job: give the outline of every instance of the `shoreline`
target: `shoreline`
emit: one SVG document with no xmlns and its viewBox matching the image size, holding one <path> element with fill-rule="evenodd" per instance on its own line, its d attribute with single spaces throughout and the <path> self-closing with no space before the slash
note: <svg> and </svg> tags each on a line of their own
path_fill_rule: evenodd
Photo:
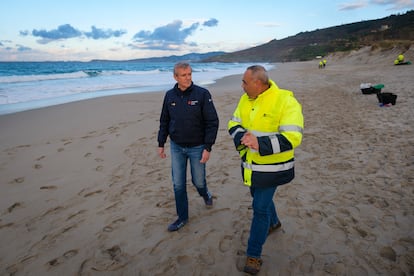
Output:
<svg viewBox="0 0 414 276">
<path fill-rule="evenodd" d="M 190 222 L 177 232 L 169 233 L 166 226 L 176 218 L 173 191 L 170 176 L 169 146 L 167 142 L 167 159 L 161 160 L 157 154 L 157 129 L 164 91 L 104 97 L 0 116 L 0 166 L 2 192 L 0 198 L 0 274 L 29 275 L 59 274 L 94 275 L 100 272 L 106 275 L 222 275 L 242 275 L 251 216 L 249 189 L 241 184 L 240 161 L 227 130 L 227 123 L 242 93 L 240 75 L 232 75 L 205 87 L 212 93 L 220 121 L 219 132 L 207 168 L 207 180 L 214 199 L 214 208 L 206 210 L 203 201 L 188 182 Z M 279 87 L 293 91 L 303 108 L 305 127 L 303 143 L 296 151 L 296 176 L 292 183 L 278 187 L 275 202 L 283 228 L 267 238 L 263 251 L 263 264 L 260 275 L 298 275 L 327 274 L 342 275 L 409 274 L 413 272 L 414 232 L 414 176 L 414 111 L 413 82 L 414 66 L 393 66 L 394 52 L 368 52 L 362 50 L 345 56 L 330 55 L 326 69 L 318 69 L 316 61 L 279 64 L 268 73 Z M 359 85 L 368 82 L 385 84 L 383 91 L 398 94 L 396 105 L 381 108 L 375 95 L 362 95 Z"/>
<path fill-rule="evenodd" d="M 98 78 L 92 77 L 69 78 L 65 79 L 64 74 L 53 77 L 45 75 L 34 75 L 32 82 L 20 82 L 18 78 L 10 82 L 5 82 L 3 94 L 0 93 L 0 116 L 30 110 L 83 100 L 115 95 L 147 93 L 161 91 L 167 91 L 175 82 L 170 72 L 163 67 L 153 71 L 133 71 L 136 73 L 116 74 L 111 72 L 110 68 Z M 242 73 L 246 64 L 243 63 L 239 64 L 230 63 L 226 65 L 218 64 L 214 63 L 204 64 L 206 70 L 200 70 L 201 64 L 193 64 L 194 68 L 193 78 L 194 82 L 201 86 L 206 86 L 214 83 L 216 80 L 228 75 Z M 64 81 L 64 86 L 56 84 L 56 80 Z M 45 82 L 40 84 L 36 82 L 36 77 L 40 80 Z M 266 64 L 270 69 L 272 64 Z M 173 62 L 169 65 L 173 68 Z M 82 76 L 86 73 L 82 72 Z"/>
</svg>

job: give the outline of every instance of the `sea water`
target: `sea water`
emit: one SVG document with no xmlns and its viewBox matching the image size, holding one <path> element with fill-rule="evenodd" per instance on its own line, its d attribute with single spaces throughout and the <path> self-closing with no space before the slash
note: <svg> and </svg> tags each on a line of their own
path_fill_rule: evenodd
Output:
<svg viewBox="0 0 414 276">
<path fill-rule="evenodd" d="M 171 88 L 175 83 L 172 73 L 174 63 L 166 62 L 102 61 L 93 61 L 91 62 L 0 62 L 0 115 L 75 101 L 111 95 L 160 91 L 165 91 Z M 194 83 L 204 87 L 213 83 L 217 80 L 229 75 L 242 74 L 250 64 L 242 63 L 191 63 Z M 263 64 L 268 70 L 273 66 L 269 64 Z"/>
</svg>

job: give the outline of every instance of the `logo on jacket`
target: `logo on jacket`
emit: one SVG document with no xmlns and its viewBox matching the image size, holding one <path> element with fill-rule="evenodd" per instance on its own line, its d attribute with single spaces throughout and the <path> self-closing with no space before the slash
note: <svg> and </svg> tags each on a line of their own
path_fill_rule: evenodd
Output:
<svg viewBox="0 0 414 276">
<path fill-rule="evenodd" d="M 198 104 L 198 101 L 196 100 L 192 101 L 190 100 L 186 103 L 189 105 L 194 106 Z"/>
</svg>

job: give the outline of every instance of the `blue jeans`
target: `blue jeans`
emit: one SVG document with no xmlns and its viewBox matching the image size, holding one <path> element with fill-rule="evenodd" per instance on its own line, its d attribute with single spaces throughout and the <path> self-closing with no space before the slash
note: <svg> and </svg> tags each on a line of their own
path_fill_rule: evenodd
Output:
<svg viewBox="0 0 414 276">
<path fill-rule="evenodd" d="M 201 145 L 193 147 L 183 147 L 170 140 L 171 150 L 172 176 L 173 185 L 175 197 L 177 215 L 179 219 L 184 221 L 188 220 L 188 201 L 186 185 L 187 171 L 187 163 L 189 158 L 192 181 L 200 196 L 204 197 L 208 196 L 208 192 L 205 175 L 205 164 L 201 163 L 200 162 L 205 145 Z"/>
<path fill-rule="evenodd" d="M 273 199 L 276 189 L 276 187 L 271 187 L 269 188 L 250 188 L 250 191 L 253 198 L 253 219 L 252 219 L 246 255 L 250 257 L 254 257 L 257 258 L 261 257 L 262 249 L 267 237 L 270 226 L 278 223 L 279 221 Z"/>
</svg>

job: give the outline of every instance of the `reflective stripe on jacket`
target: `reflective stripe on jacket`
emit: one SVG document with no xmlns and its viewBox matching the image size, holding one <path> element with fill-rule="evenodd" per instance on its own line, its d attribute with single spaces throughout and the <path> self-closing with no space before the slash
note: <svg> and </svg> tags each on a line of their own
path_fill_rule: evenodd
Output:
<svg viewBox="0 0 414 276">
<path fill-rule="evenodd" d="M 270 79 L 270 87 L 255 99 L 250 99 L 246 93 L 242 95 L 236 109 L 233 114 L 233 118 L 228 123 L 228 129 L 242 160 L 243 178 L 245 185 L 259 187 L 267 187 L 285 184 L 291 181 L 294 177 L 294 149 L 301 144 L 303 132 L 304 122 L 301 105 L 294 97 L 291 91 L 281 89 Z M 240 141 L 244 134 L 249 131 L 258 138 L 259 146 L 258 152 L 242 145 Z"/>
</svg>

